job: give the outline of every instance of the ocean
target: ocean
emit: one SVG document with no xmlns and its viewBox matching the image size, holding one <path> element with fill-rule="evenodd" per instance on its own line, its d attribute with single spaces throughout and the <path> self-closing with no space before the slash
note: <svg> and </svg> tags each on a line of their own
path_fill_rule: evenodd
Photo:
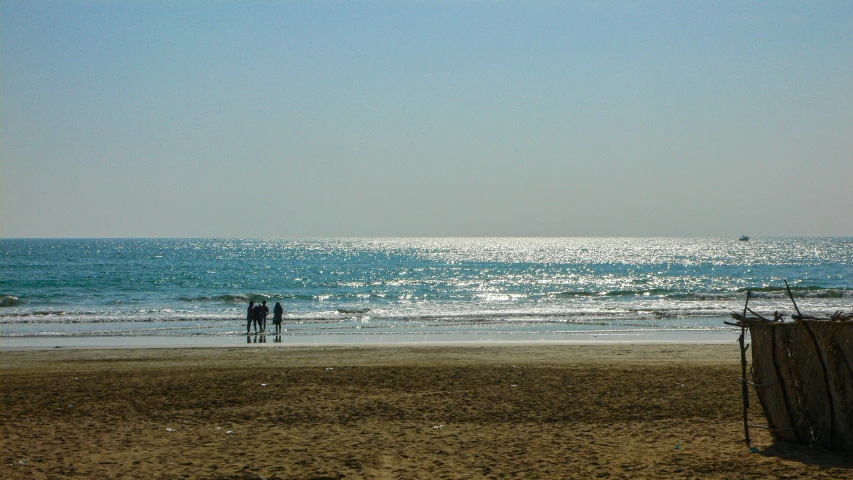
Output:
<svg viewBox="0 0 853 480">
<path fill-rule="evenodd" d="M 723 323 L 731 312 L 742 311 L 746 290 L 754 291 L 749 305 L 758 312 L 794 312 L 783 283 L 787 280 L 801 311 L 821 315 L 853 307 L 853 238 L 694 238 L 325 238 L 271 240 L 196 239 L 0 239 L 0 342 L 12 346 L 31 339 L 59 339 L 74 344 L 132 338 L 178 345 L 194 339 L 220 344 L 256 342 L 246 336 L 246 309 L 249 301 L 281 302 L 285 310 L 282 343 L 380 343 L 400 341 L 630 339 L 687 339 L 716 334 L 732 339 L 734 330 Z"/>
</svg>

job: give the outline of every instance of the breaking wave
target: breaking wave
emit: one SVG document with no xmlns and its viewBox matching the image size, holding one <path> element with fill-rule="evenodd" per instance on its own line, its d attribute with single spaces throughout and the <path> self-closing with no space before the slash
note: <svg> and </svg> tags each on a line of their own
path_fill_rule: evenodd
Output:
<svg viewBox="0 0 853 480">
<path fill-rule="evenodd" d="M 17 306 L 21 303 L 18 297 L 12 296 L 0 296 L 0 307 L 12 307 Z"/>
</svg>

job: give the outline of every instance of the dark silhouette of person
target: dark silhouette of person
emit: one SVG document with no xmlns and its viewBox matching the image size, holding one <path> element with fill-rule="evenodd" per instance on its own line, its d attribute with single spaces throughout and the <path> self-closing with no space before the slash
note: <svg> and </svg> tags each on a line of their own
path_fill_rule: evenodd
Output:
<svg viewBox="0 0 853 480">
<path fill-rule="evenodd" d="M 250 332 L 250 327 L 251 327 L 254 316 L 253 310 L 254 304 L 253 300 L 249 302 L 249 303 L 247 315 L 247 336 Z"/>
<path fill-rule="evenodd" d="M 264 307 L 260 304 L 256 304 L 252 310 L 252 319 L 255 330 L 256 334 L 262 326 L 263 311 Z"/>
<path fill-rule="evenodd" d="M 262 325 L 261 332 L 265 334 L 266 324 L 266 319 L 269 314 L 269 309 L 266 305 L 266 300 L 262 301 Z"/>
<path fill-rule="evenodd" d="M 273 310 L 274 317 L 273 318 L 273 323 L 275 327 L 275 333 L 278 335 L 281 331 L 282 318 L 284 311 L 282 305 L 278 301 Z"/>
</svg>

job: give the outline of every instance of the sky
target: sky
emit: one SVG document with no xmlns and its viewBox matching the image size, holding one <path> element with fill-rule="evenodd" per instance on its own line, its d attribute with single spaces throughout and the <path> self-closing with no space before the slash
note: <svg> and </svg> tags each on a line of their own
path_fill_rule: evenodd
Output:
<svg viewBox="0 0 853 480">
<path fill-rule="evenodd" d="M 194 237 L 273 238 L 347 236 L 765 236 L 853 236 L 853 2 L 719 1 L 592 2 L 408 1 L 383 2 L 175 1 L 1 1 L 0 6 L 0 233 L 1 237 Z"/>
</svg>

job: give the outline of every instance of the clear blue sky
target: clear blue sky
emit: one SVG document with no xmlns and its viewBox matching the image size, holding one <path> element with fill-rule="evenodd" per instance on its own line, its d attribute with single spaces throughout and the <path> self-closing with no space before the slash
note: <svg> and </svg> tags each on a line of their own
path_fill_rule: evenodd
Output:
<svg viewBox="0 0 853 480">
<path fill-rule="evenodd" d="M 853 2 L 453 2 L 3 1 L 0 5 L 0 108 L 0 234 L 4 237 L 257 237 L 346 236 L 622 236 L 853 235 Z"/>
</svg>

